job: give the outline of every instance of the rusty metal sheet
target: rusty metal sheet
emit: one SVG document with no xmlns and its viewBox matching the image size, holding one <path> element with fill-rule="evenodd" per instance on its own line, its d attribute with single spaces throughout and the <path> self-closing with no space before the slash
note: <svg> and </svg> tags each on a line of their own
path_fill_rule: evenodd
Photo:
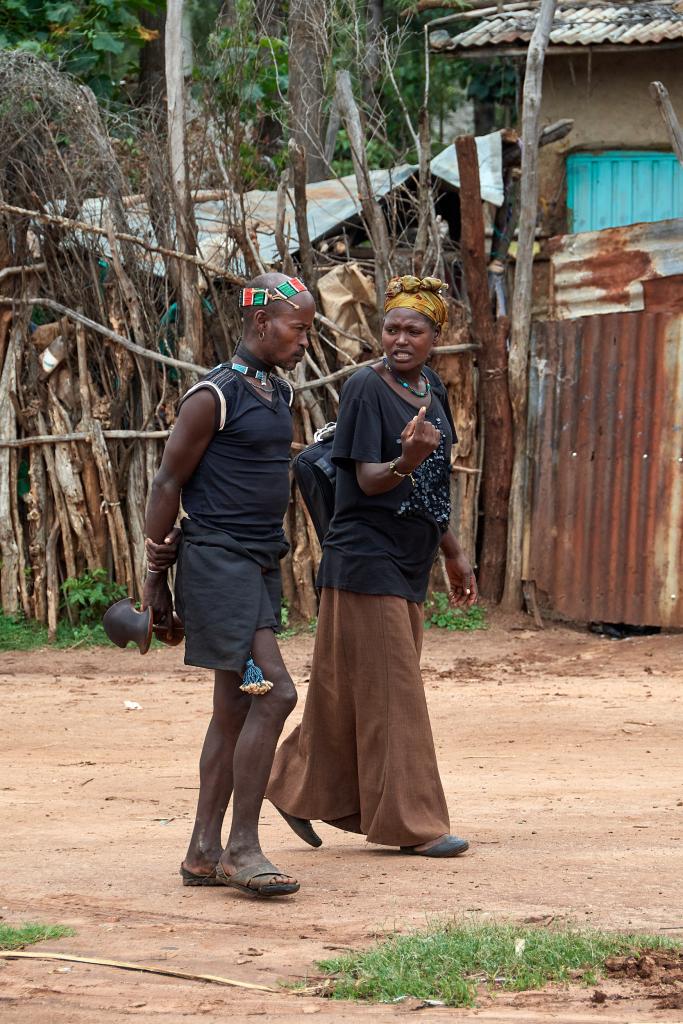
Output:
<svg viewBox="0 0 683 1024">
<path fill-rule="evenodd" d="M 683 39 L 683 12 L 673 10 L 670 3 L 635 2 L 627 4 L 586 4 L 582 6 L 572 6 L 560 3 L 557 7 L 550 36 L 550 45 L 583 46 L 606 44 L 643 45 Z M 484 47 L 496 47 L 529 42 L 538 16 L 538 6 L 529 8 L 508 12 L 496 13 L 478 20 L 477 24 L 452 37 L 446 31 L 435 31 L 430 34 L 430 47 L 438 52 Z"/>
<path fill-rule="evenodd" d="M 683 274 L 683 219 L 674 219 L 556 237 L 549 240 L 546 250 L 550 258 L 550 315 L 555 319 L 568 319 L 601 313 L 642 310 L 647 308 L 645 282 L 660 278 L 668 278 Z"/>
<path fill-rule="evenodd" d="M 571 321 L 538 323 L 534 326 L 530 382 L 527 501 L 524 578 L 536 581 L 540 604 L 571 620 L 683 627 L 683 316 L 638 312 L 590 317 Z"/>
</svg>

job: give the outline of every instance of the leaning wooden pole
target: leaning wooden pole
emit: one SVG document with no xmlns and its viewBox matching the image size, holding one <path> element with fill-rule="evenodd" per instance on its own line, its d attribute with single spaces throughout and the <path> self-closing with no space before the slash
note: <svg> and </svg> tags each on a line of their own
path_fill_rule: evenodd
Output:
<svg viewBox="0 0 683 1024">
<path fill-rule="evenodd" d="M 683 167 L 683 131 L 673 106 L 667 89 L 660 81 L 650 83 L 650 93 L 655 101 L 668 132 L 673 150 L 679 162 Z"/>
<path fill-rule="evenodd" d="M 507 354 L 506 347 L 509 324 L 508 317 L 494 318 L 489 290 L 485 243 L 485 234 L 476 143 L 473 136 L 460 136 L 455 142 L 460 178 L 460 203 L 462 212 L 461 249 L 463 270 L 471 316 L 472 337 L 481 347 L 478 358 L 481 371 L 484 453 L 481 488 L 482 518 L 482 538 L 478 577 L 480 592 L 486 598 L 498 603 L 501 599 L 505 577 L 508 507 L 513 457 L 512 420 L 507 382 Z"/>
<path fill-rule="evenodd" d="M 375 284 L 379 317 L 383 316 L 383 301 L 387 282 L 392 272 L 390 257 L 390 245 L 387 226 L 381 206 L 375 197 L 366 151 L 366 140 L 363 132 L 360 113 L 354 97 L 349 71 L 341 70 L 336 73 L 336 103 L 349 138 L 352 159 L 363 217 L 372 240 L 375 260 Z"/>
<path fill-rule="evenodd" d="M 184 253 L 196 255 L 196 229 L 188 176 L 185 131 L 185 95 L 183 38 L 182 31 L 184 1 L 180 0 L 168 0 L 165 41 L 166 83 L 168 122 L 168 151 L 176 222 L 177 248 Z M 182 335 L 178 353 L 182 360 L 197 363 L 202 361 L 202 322 L 201 299 L 198 288 L 198 272 L 195 265 L 183 261 L 179 264 L 180 304 L 182 319 Z"/>
<path fill-rule="evenodd" d="M 307 196 L 306 185 L 308 178 L 306 150 L 293 139 L 289 139 L 288 149 L 293 181 L 295 219 L 299 244 L 300 260 L 304 279 L 310 291 L 315 295 L 317 280 L 315 261 L 315 254 L 310 239 L 307 215 Z"/>
<path fill-rule="evenodd" d="M 538 150 L 544 59 L 556 7 L 556 0 L 541 0 L 539 13 L 528 50 L 523 96 L 521 192 L 517 257 L 512 307 L 512 321 L 508 367 L 508 376 L 514 428 L 514 457 L 509 508 L 506 576 L 502 605 L 508 611 L 522 608 L 522 568 L 524 521 L 524 495 L 526 472 L 527 373 L 531 322 L 533 255 L 539 191 L 538 172 Z"/>
</svg>

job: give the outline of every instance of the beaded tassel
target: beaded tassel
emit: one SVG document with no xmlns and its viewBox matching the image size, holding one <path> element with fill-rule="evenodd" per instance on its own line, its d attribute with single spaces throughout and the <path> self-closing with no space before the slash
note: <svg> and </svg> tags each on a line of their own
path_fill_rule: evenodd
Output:
<svg viewBox="0 0 683 1024">
<path fill-rule="evenodd" d="M 252 658 L 249 658 L 246 663 L 245 669 L 240 690 L 250 695 L 261 695 L 269 692 L 273 687 L 273 683 L 265 680 L 262 671 L 254 662 Z"/>
</svg>

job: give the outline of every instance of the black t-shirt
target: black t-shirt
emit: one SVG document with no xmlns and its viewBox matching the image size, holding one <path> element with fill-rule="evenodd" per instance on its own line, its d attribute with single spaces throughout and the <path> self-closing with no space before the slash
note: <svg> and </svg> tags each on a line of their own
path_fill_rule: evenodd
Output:
<svg viewBox="0 0 683 1024">
<path fill-rule="evenodd" d="M 182 490 L 182 506 L 193 522 L 208 529 L 224 531 L 247 547 L 256 543 L 282 545 L 284 541 L 283 522 L 290 496 L 289 464 L 292 435 L 291 401 L 293 393 L 288 381 L 272 376 L 275 388 L 271 402 L 262 396 L 226 363 L 211 371 L 183 397 L 183 401 L 198 388 L 210 388 L 216 399 L 216 432 L 192 476 Z"/>
<path fill-rule="evenodd" d="M 425 599 L 429 576 L 439 545 L 450 519 L 450 457 L 455 431 L 444 386 L 433 370 L 425 369 L 432 388 L 427 417 L 442 433 L 440 446 L 414 472 L 415 485 L 407 478 L 390 491 L 374 496 L 365 495 L 356 481 L 356 462 L 385 463 L 401 455 L 400 436 L 405 426 L 417 414 L 417 408 L 396 393 L 370 366 L 355 373 L 345 386 L 341 398 L 332 456 L 337 468 L 335 511 L 326 538 L 316 585 L 362 593 L 400 596 L 418 604 Z"/>
</svg>

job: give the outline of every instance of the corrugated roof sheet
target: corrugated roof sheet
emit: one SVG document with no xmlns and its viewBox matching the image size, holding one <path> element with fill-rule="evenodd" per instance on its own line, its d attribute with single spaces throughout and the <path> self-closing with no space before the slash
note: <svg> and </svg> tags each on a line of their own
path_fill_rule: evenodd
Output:
<svg viewBox="0 0 683 1024">
<path fill-rule="evenodd" d="M 330 231 L 351 221 L 360 213 L 361 206 L 355 176 L 350 175 L 340 178 L 307 184 L 307 218 L 309 235 L 312 241 L 321 238 Z M 226 226 L 231 219 L 224 200 L 196 204 L 195 213 L 199 235 L 198 245 L 204 259 L 217 267 L 224 267 L 228 248 L 226 244 Z M 278 260 L 279 256 L 274 235 L 277 204 L 277 193 L 273 191 L 251 190 L 244 197 L 249 226 L 256 232 L 256 242 L 261 260 L 266 265 Z M 405 164 L 390 170 L 371 170 L 373 191 L 376 198 L 381 198 L 404 183 L 416 171 L 413 166 Z M 288 198 L 285 208 L 285 237 L 289 236 L 289 252 L 297 252 L 299 245 L 294 210 Z M 232 269 L 240 271 L 240 267 L 234 265 Z"/>
<path fill-rule="evenodd" d="M 653 44 L 678 39 L 683 40 L 683 11 L 674 10 L 672 3 L 637 2 L 626 4 L 587 4 L 581 7 L 558 4 L 550 36 L 550 45 L 581 46 L 604 44 Z M 435 31 L 430 34 L 430 47 L 436 51 L 464 50 L 482 47 L 497 47 L 529 43 L 540 8 L 531 4 L 528 8 L 508 13 L 493 14 L 480 19 L 474 26 L 454 36 L 445 31 Z"/>
<path fill-rule="evenodd" d="M 195 214 L 198 231 L 198 249 L 202 259 L 212 267 L 218 276 L 227 269 L 240 274 L 243 270 L 242 257 L 229 234 L 230 225 L 239 222 L 236 203 L 222 198 L 195 202 Z M 307 216 L 309 236 L 314 241 L 354 220 L 360 214 L 361 208 L 355 175 L 307 184 Z M 247 226 L 253 232 L 260 259 L 267 266 L 280 258 L 274 236 L 278 194 L 273 191 L 252 190 L 244 196 Z M 502 203 L 504 194 L 502 176 L 502 141 L 500 131 L 476 139 L 478 155 L 482 198 L 497 205 Z M 379 199 L 400 186 L 418 170 L 416 165 L 404 164 L 389 170 L 379 169 L 370 172 L 374 196 Z M 127 204 L 128 229 L 153 245 L 156 241 L 143 196 Z M 455 148 L 452 144 L 432 159 L 431 168 L 433 175 L 457 187 L 460 183 Z M 104 204 L 102 198 L 92 198 L 85 203 L 79 214 L 81 220 L 97 226 L 103 224 Z M 294 254 L 299 247 L 294 210 L 288 198 L 285 210 L 285 238 L 289 237 L 288 250 Z M 159 257 L 154 265 L 160 274 L 164 271 L 163 261 Z M 101 243 L 103 252 L 109 253 L 107 242 L 104 238 Z"/>
<path fill-rule="evenodd" d="M 556 237 L 548 242 L 551 267 L 551 314 L 554 319 L 573 319 L 594 314 L 617 312 L 640 311 L 646 308 L 644 282 L 683 275 L 683 219 L 674 219 Z"/>
</svg>

